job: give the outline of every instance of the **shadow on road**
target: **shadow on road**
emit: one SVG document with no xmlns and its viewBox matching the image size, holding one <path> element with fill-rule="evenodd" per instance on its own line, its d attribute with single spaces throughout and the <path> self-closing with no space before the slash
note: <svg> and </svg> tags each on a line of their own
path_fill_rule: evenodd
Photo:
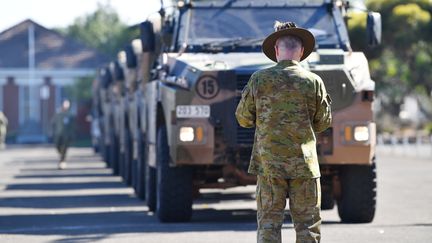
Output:
<svg viewBox="0 0 432 243">
<path fill-rule="evenodd" d="M 91 235 L 87 236 L 79 236 L 71 237 L 60 239 L 51 242 L 64 243 L 76 243 L 85 242 L 83 243 L 91 242 L 95 242 L 103 240 L 110 237 L 108 236 L 110 235 Z"/>
<path fill-rule="evenodd" d="M 109 195 L 103 194 L 105 195 L 88 195 L 60 196 L 38 197 L 22 197 L 4 198 L 0 199 L 0 207 L 17 208 L 24 208 L 47 209 L 75 208 L 108 207 L 119 207 L 138 206 L 142 206 L 145 204 L 134 197 L 134 196 L 126 194 L 117 194 Z"/>
<path fill-rule="evenodd" d="M 226 210 L 204 209 L 195 211 L 191 222 L 183 223 L 175 223 L 161 224 L 153 214 L 146 211 L 126 211 L 91 213 L 61 214 L 52 215 L 50 214 L 38 215 L 22 215 L 0 216 L 0 234 L 17 234 L 40 235 L 66 235 L 79 236 L 101 234 L 97 237 L 104 237 L 112 234 L 135 233 L 166 233 L 220 231 L 256 231 L 256 211 L 252 210 Z M 293 229 L 290 218 L 286 217 L 284 229 Z M 324 224 L 332 224 L 337 222 L 324 222 Z"/>
<path fill-rule="evenodd" d="M 48 161 L 51 161 L 58 162 L 59 158 L 51 156 L 37 156 L 37 158 L 19 157 L 15 157 L 13 160 L 13 162 L 36 163 L 44 163 Z M 73 155 L 73 157 L 68 157 L 67 162 L 73 162 L 71 163 L 78 162 L 94 162 L 95 160 L 95 156 L 93 155 L 87 155 L 89 156 L 83 155 Z"/>
<path fill-rule="evenodd" d="M 68 190 L 91 189 L 109 189 L 126 188 L 123 184 L 119 182 L 85 182 L 81 183 L 39 183 L 17 184 L 12 184 L 7 186 L 5 190 L 39 190 L 48 191 L 61 190 L 59 191 Z"/>
<path fill-rule="evenodd" d="M 20 160 L 16 160 L 9 162 L 10 164 L 19 163 L 26 165 L 38 164 L 51 164 L 55 165 L 59 160 L 57 159 L 47 158 L 45 159 L 40 159 L 24 160 L 26 161 Z"/>
<path fill-rule="evenodd" d="M 244 193 L 229 193 L 217 192 L 214 192 L 210 193 L 202 193 L 199 198 L 207 203 L 217 203 L 221 201 L 232 200 L 239 200 L 251 201 L 255 201 L 254 194 L 249 192 Z"/>
<path fill-rule="evenodd" d="M 147 211 L 137 211 L 90 213 L 65 214 L 23 215 L 0 216 L 0 234 L 18 234 L 41 235 L 54 235 L 65 234 L 70 235 L 103 234 L 138 233 L 165 233 L 188 232 L 219 231 L 256 231 L 256 225 L 255 218 L 256 212 L 252 210 L 218 210 L 208 209 L 194 211 L 194 215 L 192 221 L 187 223 L 175 223 L 163 224 L 159 223 L 156 217 Z"/>
<path fill-rule="evenodd" d="M 27 174 L 34 173 L 61 173 L 57 167 L 57 164 L 53 164 L 53 167 L 51 168 L 26 168 L 20 169 L 20 172 L 29 173 Z M 81 168 L 68 168 L 65 170 L 63 171 L 72 172 L 78 172 L 78 173 L 83 171 L 102 170 L 106 169 L 105 167 L 87 166 L 89 167 Z M 67 163 L 70 164 L 72 163 Z"/>
<path fill-rule="evenodd" d="M 219 209 L 208 205 L 231 201 L 255 202 L 253 192 L 205 192 L 194 203 L 195 207 L 191 222 L 162 224 L 153 213 L 146 210 L 145 203 L 127 192 L 127 187 L 119 181 L 103 181 L 106 177 L 111 177 L 111 171 L 95 156 L 73 156 L 69 162 L 70 166 L 65 170 L 57 170 L 54 157 L 18 158 L 16 165 L 11 163 L 6 166 L 18 166 L 19 172 L 6 187 L 4 192 L 12 194 L 6 197 L 0 198 L 0 210 L 4 210 L 0 216 L 0 234 L 19 235 L 65 235 L 65 239 L 59 239 L 55 242 L 63 243 L 72 242 L 95 242 L 106 238 L 113 234 L 132 233 L 164 233 L 230 231 L 256 231 L 256 211 L 252 209 L 237 208 Z M 284 228 L 292 228 L 291 219 L 287 210 Z M 84 182 L 79 180 L 94 177 L 104 177 L 99 181 Z M 73 178 L 71 182 L 59 180 L 56 184 L 54 178 L 62 179 Z M 103 193 L 91 194 L 94 189 L 103 189 Z M 38 195 L 31 197 L 25 194 L 30 192 Z M 37 183 L 30 183 L 27 179 L 35 179 Z M 51 195 L 59 192 L 66 195 Z M 114 192 L 109 189 L 122 189 Z M 52 168 L 46 164 L 52 163 Z M 44 181 L 45 178 L 53 180 L 48 181 Z M 10 215 L 7 210 L 11 210 Z"/>
<path fill-rule="evenodd" d="M 15 178 L 18 179 L 26 179 L 49 178 L 80 178 L 85 177 L 83 178 L 100 177 L 110 177 L 114 176 L 112 174 L 104 173 L 71 173 L 55 174 L 51 174 L 47 173 L 45 174 L 36 174 L 20 175 L 16 175 Z"/>
</svg>

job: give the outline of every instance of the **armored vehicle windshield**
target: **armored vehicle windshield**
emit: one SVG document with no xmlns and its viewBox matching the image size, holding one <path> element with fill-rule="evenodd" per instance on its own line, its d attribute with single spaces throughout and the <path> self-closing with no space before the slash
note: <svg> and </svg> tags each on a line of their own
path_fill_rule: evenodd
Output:
<svg viewBox="0 0 432 243">
<path fill-rule="evenodd" d="M 309 29 L 316 37 L 317 46 L 321 48 L 342 48 L 346 49 L 346 30 L 342 30 L 337 28 L 339 21 L 344 21 L 333 14 L 332 9 L 332 3 L 326 3 L 317 0 L 304 3 L 301 1 L 278 1 L 267 3 L 260 3 L 249 1 L 214 1 L 194 2 L 192 6 L 181 8 L 179 17 L 178 34 L 175 48 L 178 49 L 187 45 L 187 52 L 194 52 L 209 51 L 216 52 L 220 51 L 227 52 L 261 51 L 261 42 L 269 33 L 273 32 L 272 26 L 276 20 L 283 21 L 292 21 L 296 22 L 298 26 Z"/>
</svg>

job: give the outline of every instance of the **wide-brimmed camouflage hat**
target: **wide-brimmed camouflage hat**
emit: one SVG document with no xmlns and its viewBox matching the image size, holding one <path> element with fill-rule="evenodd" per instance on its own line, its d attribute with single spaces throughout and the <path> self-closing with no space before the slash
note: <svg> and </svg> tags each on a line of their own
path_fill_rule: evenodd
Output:
<svg viewBox="0 0 432 243">
<path fill-rule="evenodd" d="M 277 62 L 276 55 L 274 47 L 277 40 L 281 37 L 289 35 L 295 36 L 301 39 L 304 49 L 304 51 L 300 61 L 301 61 L 308 57 L 313 50 L 315 46 L 315 39 L 313 35 L 309 30 L 302 28 L 297 27 L 294 22 L 280 22 L 276 21 L 275 26 L 275 31 L 271 34 L 263 41 L 262 48 L 263 53 L 269 58 L 275 62 Z"/>
</svg>

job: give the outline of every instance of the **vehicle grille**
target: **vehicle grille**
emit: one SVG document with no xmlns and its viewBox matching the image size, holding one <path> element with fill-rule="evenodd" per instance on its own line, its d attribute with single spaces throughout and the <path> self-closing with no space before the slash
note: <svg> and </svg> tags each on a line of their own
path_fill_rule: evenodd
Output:
<svg viewBox="0 0 432 243">
<path fill-rule="evenodd" d="M 241 127 L 237 122 L 237 131 L 236 136 L 237 144 L 248 145 L 250 145 L 254 143 L 254 139 L 255 129 L 253 128 L 245 128 Z M 247 74 L 248 75 L 237 75 L 237 85 L 236 87 L 237 91 L 236 104 L 238 104 L 241 98 L 241 92 L 246 84 L 247 84 L 251 75 Z"/>
</svg>

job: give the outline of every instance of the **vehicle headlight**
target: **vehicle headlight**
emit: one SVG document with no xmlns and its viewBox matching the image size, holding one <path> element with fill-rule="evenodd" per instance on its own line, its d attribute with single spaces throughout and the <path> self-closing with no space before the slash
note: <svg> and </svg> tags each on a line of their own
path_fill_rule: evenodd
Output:
<svg viewBox="0 0 432 243">
<path fill-rule="evenodd" d="M 362 142 L 370 140 L 369 139 L 369 128 L 366 126 L 358 126 L 354 127 L 354 140 Z"/>
<path fill-rule="evenodd" d="M 185 142 L 192 142 L 194 139 L 194 128 L 192 127 L 181 127 L 179 131 L 179 137 L 180 141 Z"/>
</svg>

